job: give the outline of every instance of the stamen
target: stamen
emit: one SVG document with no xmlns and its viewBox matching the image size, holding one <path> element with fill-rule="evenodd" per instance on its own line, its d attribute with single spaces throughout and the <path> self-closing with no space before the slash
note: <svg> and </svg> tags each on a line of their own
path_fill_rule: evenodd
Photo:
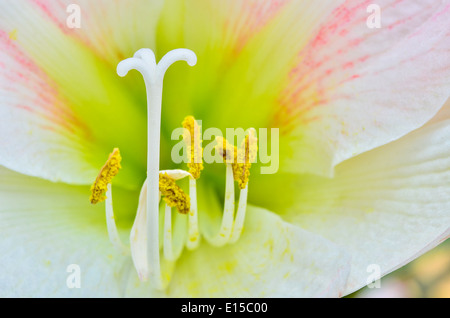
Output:
<svg viewBox="0 0 450 318">
<path fill-rule="evenodd" d="M 251 163 L 256 162 L 257 144 L 256 130 L 251 128 L 238 149 L 232 145 L 225 139 L 221 137 L 216 137 L 217 144 L 216 149 L 223 158 L 227 166 L 226 185 L 225 201 L 223 218 L 221 228 L 218 235 L 223 237 L 222 239 L 218 237 L 212 240 L 214 245 L 222 245 L 228 242 L 233 243 L 238 240 L 242 232 L 244 225 L 248 193 L 248 185 Z M 231 170 L 234 180 L 238 182 L 240 188 L 240 192 L 238 208 L 234 222 L 233 223 L 234 205 L 234 188 L 231 179 Z M 231 230 L 229 227 L 231 221 Z"/>
<path fill-rule="evenodd" d="M 172 214 L 171 207 L 166 204 L 165 207 L 164 230 L 164 240 L 163 244 L 164 250 L 164 258 L 169 261 L 175 261 L 180 256 L 183 249 L 183 245 L 178 246 L 175 252 L 173 246 L 173 241 L 172 218 Z M 190 181 L 195 180 L 189 172 L 182 170 L 177 169 L 175 170 L 169 170 L 161 171 L 159 175 L 167 175 L 171 179 L 175 181 L 183 178 L 188 177 Z M 192 212 L 192 199 L 190 199 L 191 204 L 191 208 L 189 212 L 190 216 Z M 192 195 L 191 190 L 190 190 L 188 198 Z M 199 226 L 195 223 L 196 227 Z"/>
<path fill-rule="evenodd" d="M 188 164 L 189 171 L 192 175 L 189 181 L 189 194 L 191 201 L 191 205 L 189 214 L 188 229 L 188 237 L 186 245 L 189 250 L 192 250 L 198 247 L 200 241 L 200 237 L 198 225 L 197 196 L 196 185 L 196 181 L 200 176 L 200 174 L 204 167 L 202 162 L 203 152 L 200 128 L 197 122 L 193 116 L 189 116 L 184 119 L 182 125 L 185 130 L 183 138 L 187 146 L 187 151 L 190 156 Z"/>
<path fill-rule="evenodd" d="M 233 227 L 233 231 L 230 239 L 230 243 L 235 243 L 239 238 L 242 232 L 244 225 L 247 204 L 248 190 L 248 182 L 249 180 L 251 163 L 256 162 L 257 148 L 257 138 L 255 128 L 250 128 L 248 134 L 241 144 L 238 154 L 238 159 L 236 165 L 239 187 L 241 188 L 240 193 L 237 213 Z"/>
<path fill-rule="evenodd" d="M 256 132 L 254 129 L 250 129 L 248 134 L 242 142 L 238 150 L 237 159 L 234 165 L 235 174 L 235 178 L 237 181 L 241 190 L 245 188 L 249 180 L 251 163 L 256 162 L 257 146 L 257 141 Z"/>
<path fill-rule="evenodd" d="M 236 147 L 230 144 L 227 140 L 220 136 L 217 136 L 216 139 L 217 144 L 215 147 L 216 151 L 222 156 L 225 163 L 229 163 L 232 164 L 236 162 L 237 156 L 237 152 Z"/>
<path fill-rule="evenodd" d="M 111 182 L 118 172 L 121 167 L 120 163 L 122 159 L 118 148 L 114 148 L 113 152 L 109 156 L 105 164 L 100 171 L 94 183 L 91 187 L 91 194 L 90 201 L 92 204 L 96 204 L 105 200 L 105 209 L 108 234 L 110 240 L 116 250 L 123 254 L 127 254 L 129 249 L 122 243 L 117 230 L 113 208 Z"/>
<path fill-rule="evenodd" d="M 172 261 L 176 260 L 178 257 L 178 255 L 174 255 L 173 249 L 172 234 L 172 213 L 171 208 L 170 206 L 166 204 L 165 207 L 164 229 L 164 239 L 163 244 L 164 256 L 166 260 Z"/>
<path fill-rule="evenodd" d="M 227 140 L 220 136 L 216 137 L 217 144 L 216 147 L 216 151 L 222 156 L 225 163 L 232 165 L 233 172 L 233 176 L 234 180 L 240 184 L 244 182 L 246 183 L 245 179 L 246 173 L 244 169 L 245 157 L 246 153 L 245 152 L 245 146 L 248 135 L 243 142 L 244 148 L 242 145 L 239 149 L 233 145 L 230 144 Z"/>
<path fill-rule="evenodd" d="M 244 226 L 245 217 L 247 204 L 248 190 L 248 184 L 247 184 L 244 189 L 241 189 L 239 198 L 238 209 L 236 215 L 235 221 L 233 225 L 233 229 L 229 244 L 230 243 L 236 243 L 239 238 L 243 230 Z"/>
<path fill-rule="evenodd" d="M 149 262 L 147 254 L 147 244 L 154 244 L 153 248 L 159 248 L 159 244 L 157 247 L 154 241 L 148 241 L 147 229 L 148 231 L 147 222 L 147 188 L 148 182 L 146 179 L 139 195 L 139 204 L 133 226 L 131 230 L 130 236 L 131 254 L 135 268 L 141 281 L 147 281 L 150 274 Z M 167 175 L 174 180 L 179 180 L 188 177 L 192 177 L 190 173 L 186 171 L 178 169 L 173 170 L 166 170 L 160 171 L 160 174 Z M 165 244 L 164 250 L 169 249 L 163 253 L 168 253 L 175 259 L 181 254 L 182 248 L 173 253 L 172 242 L 172 237 L 168 238 L 164 238 L 169 241 Z M 164 222 L 164 229 L 171 228 L 172 218 L 168 223 Z M 158 196 L 158 203 L 161 199 L 161 195 Z M 167 235 L 167 231 L 165 231 L 163 235 Z M 167 282 L 167 280 L 161 280 L 161 281 Z M 158 263 L 156 266 L 160 266 Z"/>
<path fill-rule="evenodd" d="M 176 207 L 178 211 L 182 214 L 188 214 L 190 207 L 190 198 L 186 194 L 167 173 L 160 173 L 159 184 L 159 189 L 162 196 L 167 205 L 171 207 Z"/>
<path fill-rule="evenodd" d="M 106 217 L 107 227 L 109 238 L 115 249 L 122 254 L 125 255 L 129 253 L 128 247 L 123 244 L 121 240 L 116 226 L 114 213 L 113 211 L 112 196 L 111 183 L 107 187 L 105 206 Z"/>
<path fill-rule="evenodd" d="M 224 209 L 221 226 L 219 232 L 216 237 L 214 237 L 210 243 L 216 246 L 224 246 L 229 240 L 232 232 L 234 219 L 235 201 L 234 185 L 233 180 L 236 180 L 236 168 L 237 151 L 236 147 L 230 144 L 227 140 L 220 136 L 216 137 L 216 138 L 217 145 L 215 147 L 217 152 L 222 156 L 224 161 L 226 164 L 226 175 L 225 196 Z"/>
<path fill-rule="evenodd" d="M 107 190 L 107 186 L 117 174 L 121 167 L 120 163 L 122 159 L 118 148 L 114 148 L 112 153 L 109 156 L 105 164 L 101 169 L 94 183 L 91 187 L 91 192 L 90 201 L 92 204 L 96 204 L 105 200 L 106 200 L 107 196 L 105 194 Z"/>
<path fill-rule="evenodd" d="M 234 216 L 235 204 L 235 199 L 233 177 L 233 169 L 231 164 L 226 164 L 226 184 L 225 195 L 224 210 L 220 229 L 218 233 L 210 242 L 213 246 L 221 246 L 225 245 L 228 241 L 232 232 Z"/>
<path fill-rule="evenodd" d="M 182 136 L 187 146 L 187 151 L 190 156 L 188 163 L 189 172 L 192 174 L 193 178 L 198 179 L 202 170 L 204 169 L 202 161 L 203 154 L 203 150 L 201 144 L 202 143 L 201 136 L 200 128 L 193 116 L 189 116 L 184 119 L 182 125 L 185 130 L 185 134 Z"/>
<path fill-rule="evenodd" d="M 196 186 L 196 179 L 191 177 L 189 180 L 189 195 L 191 200 L 191 204 L 188 219 L 188 237 L 186 245 L 189 250 L 192 250 L 198 247 L 200 240 L 200 235 L 198 223 L 197 195 Z"/>
<path fill-rule="evenodd" d="M 172 214 L 171 207 L 165 203 L 164 229 L 164 238 L 163 243 L 164 257 L 168 260 L 173 260 L 173 253 L 172 232 Z"/>
</svg>

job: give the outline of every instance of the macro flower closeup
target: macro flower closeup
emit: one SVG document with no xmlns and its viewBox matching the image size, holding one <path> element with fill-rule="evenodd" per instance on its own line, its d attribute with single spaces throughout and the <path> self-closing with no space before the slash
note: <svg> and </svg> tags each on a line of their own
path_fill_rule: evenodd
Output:
<svg viewBox="0 0 450 318">
<path fill-rule="evenodd" d="M 0 297 L 342 297 L 352 293 L 408 263 L 449 238 L 450 231 L 450 1 L 446 0 L 234 0 L 0 0 Z M 200 156 L 200 163 L 173 160 L 176 153 L 185 148 L 188 160 Z M 225 138 L 229 128 L 246 131 L 240 141 Z M 207 153 L 219 154 L 222 163 L 208 161 Z M 178 129 L 191 134 L 173 134 Z"/>
</svg>

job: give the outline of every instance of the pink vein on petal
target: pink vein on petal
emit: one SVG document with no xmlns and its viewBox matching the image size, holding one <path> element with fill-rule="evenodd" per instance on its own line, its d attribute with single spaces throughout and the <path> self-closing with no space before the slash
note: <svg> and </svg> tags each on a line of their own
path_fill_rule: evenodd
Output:
<svg viewBox="0 0 450 318">
<path fill-rule="evenodd" d="M 313 111 L 317 106 L 328 105 L 331 100 L 343 99 L 351 97 L 338 93 L 338 88 L 343 85 L 367 76 L 366 66 L 371 65 L 372 61 L 404 39 L 419 30 L 422 23 L 430 18 L 437 19 L 437 17 L 430 17 L 430 12 L 438 5 L 431 3 L 423 7 L 404 10 L 410 6 L 403 0 L 387 1 L 381 6 L 382 12 L 388 17 L 382 21 L 386 23 L 381 29 L 370 30 L 366 25 L 368 15 L 366 8 L 374 1 L 366 0 L 354 5 L 355 1 L 348 1 L 334 9 L 324 24 L 320 26 L 310 41 L 299 53 L 293 67 L 287 77 L 288 81 L 278 100 L 279 109 L 275 115 L 273 126 L 282 127 L 281 134 L 289 134 L 298 124 L 307 124 L 321 117 Z M 388 71 L 388 68 L 380 69 L 378 73 Z M 380 43 L 383 39 L 387 39 L 386 43 Z M 391 40 L 399 38 L 389 45 Z M 445 14 L 441 10 L 438 15 Z"/>
<path fill-rule="evenodd" d="M 37 0 L 33 0 L 33 2 L 49 19 L 57 25 L 59 29 L 66 33 L 70 30 L 63 22 L 64 21 L 66 20 L 62 20 L 55 15 L 56 10 L 55 9 L 50 7 L 50 3 L 49 1 Z M 67 5 L 68 4 L 63 4 L 62 2 L 53 0 L 51 3 L 59 10 L 61 10 L 61 12 L 65 12 Z"/>
<path fill-rule="evenodd" d="M 237 44 L 234 50 L 236 55 L 239 53 L 253 35 L 258 33 L 262 28 L 268 24 L 270 20 L 274 18 L 291 0 L 276 0 L 272 1 L 244 1 L 241 5 L 239 17 L 237 21 L 229 19 L 225 21 L 224 29 L 228 32 L 231 32 L 238 35 Z"/>
<path fill-rule="evenodd" d="M 25 54 L 9 36 L 7 32 L 0 30 L 0 51 L 7 53 L 8 63 L 2 63 L 0 67 L 2 71 L 2 76 L 5 80 L 2 89 L 6 90 L 16 99 L 8 106 L 14 109 L 20 109 L 37 116 L 36 119 L 41 118 L 45 120 L 39 120 L 39 128 L 54 130 L 61 133 L 78 134 L 82 131 L 87 134 L 86 128 L 69 107 L 67 101 L 63 100 L 58 93 L 57 87 L 39 67 L 29 58 Z"/>
</svg>

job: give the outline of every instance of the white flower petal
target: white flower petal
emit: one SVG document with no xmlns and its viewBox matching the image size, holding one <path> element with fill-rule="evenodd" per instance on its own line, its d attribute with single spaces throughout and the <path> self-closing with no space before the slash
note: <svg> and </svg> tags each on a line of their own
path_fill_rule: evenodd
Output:
<svg viewBox="0 0 450 318">
<path fill-rule="evenodd" d="M 284 222 L 276 215 L 263 209 L 248 206 L 246 225 L 242 236 L 237 243 L 219 248 L 202 243 L 198 249 L 194 251 L 185 252 L 178 261 L 170 284 L 166 292 L 168 297 L 328 297 L 335 297 L 340 296 L 345 285 L 349 269 L 348 265 L 349 261 L 348 257 L 339 247 L 320 237 Z"/>
<path fill-rule="evenodd" d="M 0 164 L 19 172 L 55 181 L 61 181 L 74 184 L 89 184 L 93 181 L 107 154 L 114 147 L 120 148 L 129 168 L 123 171 L 116 179 L 116 183 L 137 188 L 142 180 L 140 174 L 143 170 L 141 161 L 145 154 L 145 116 L 140 104 L 133 96 L 137 85 L 128 84 L 118 77 L 115 71 L 118 62 L 125 56 L 131 56 L 138 48 L 154 46 L 155 28 L 162 5 L 161 1 L 144 2 L 140 1 L 117 2 L 101 1 L 5 1 L 0 2 L 0 136 Z M 80 5 L 81 29 L 71 29 L 65 22 L 71 14 L 66 10 L 70 4 Z"/>
<path fill-rule="evenodd" d="M 450 8 L 446 1 L 408 1 L 383 0 L 374 2 L 381 8 L 381 28 L 370 28 L 365 24 L 372 13 L 367 12 L 370 1 L 347 1 L 332 12 L 309 43 L 297 56 L 297 65 L 290 73 L 289 82 L 279 98 L 280 107 L 274 125 L 281 128 L 281 159 L 280 166 L 283 171 L 299 173 L 312 173 L 328 176 L 333 176 L 334 166 L 346 159 L 397 139 L 424 124 L 434 116 L 449 96 L 450 86 L 450 40 L 448 31 L 450 27 Z"/>
<path fill-rule="evenodd" d="M 298 190 L 297 204 L 285 214 L 286 219 L 324 237 L 345 248 L 352 256 L 352 268 L 346 293 L 349 293 L 367 284 L 368 268 L 372 263 L 380 267 L 380 275 L 385 275 L 419 256 L 448 238 L 450 234 L 450 132 L 450 103 L 447 103 L 435 119 L 423 127 L 396 141 L 346 161 L 337 166 L 335 180 L 315 180 L 314 184 L 306 182 Z"/>
<path fill-rule="evenodd" d="M 117 297 L 122 296 L 130 273 L 133 269 L 130 258 L 121 255 L 115 251 L 108 239 L 103 206 L 92 206 L 89 202 L 89 188 L 63 185 L 23 175 L 0 167 L 0 232 L 2 233 L 0 241 L 0 296 L 5 297 Z M 73 264 L 79 267 L 80 279 L 80 288 L 71 288 L 76 281 L 76 268 L 70 266 Z"/>
</svg>

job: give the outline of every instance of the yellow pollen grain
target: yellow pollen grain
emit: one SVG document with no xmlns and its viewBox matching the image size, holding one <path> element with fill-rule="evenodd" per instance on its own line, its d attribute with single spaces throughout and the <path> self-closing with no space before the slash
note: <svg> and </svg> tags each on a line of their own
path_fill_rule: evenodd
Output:
<svg viewBox="0 0 450 318">
<path fill-rule="evenodd" d="M 217 152 L 222 156 L 225 163 L 235 163 L 237 158 L 237 151 L 236 147 L 232 145 L 224 138 L 220 136 L 217 136 L 216 139 L 217 144 L 215 147 Z"/>
<path fill-rule="evenodd" d="M 182 123 L 183 128 L 185 128 L 185 133 L 183 138 L 186 143 L 187 147 L 187 151 L 190 156 L 188 164 L 189 172 L 193 177 L 193 178 L 198 179 L 200 176 L 201 172 L 204 168 L 202 160 L 203 154 L 202 142 L 201 137 L 200 127 L 197 122 L 193 116 L 187 116 Z"/>
<path fill-rule="evenodd" d="M 172 207 L 176 207 L 178 211 L 182 214 L 187 214 L 190 209 L 190 199 L 188 195 L 176 184 L 175 180 L 170 177 L 167 173 L 160 173 L 159 178 L 159 189 L 164 200 L 168 206 Z"/>
<path fill-rule="evenodd" d="M 189 238 L 189 239 L 191 242 L 195 242 L 198 238 L 199 234 L 197 231 L 196 233 Z"/>
<path fill-rule="evenodd" d="M 244 189 L 249 181 L 251 163 L 255 162 L 256 158 L 257 150 L 257 140 L 256 133 L 251 129 L 246 137 L 242 142 L 237 152 L 237 158 L 236 162 L 233 167 L 234 175 L 239 185 L 240 189 Z"/>
<path fill-rule="evenodd" d="M 107 190 L 108 185 L 117 174 L 121 167 L 120 163 L 122 159 L 118 148 L 114 148 L 112 153 L 109 156 L 105 164 L 101 169 L 94 183 L 91 187 L 91 191 L 90 202 L 94 204 L 104 201 L 106 198 L 105 194 Z"/>
<path fill-rule="evenodd" d="M 14 41 L 17 40 L 18 36 L 17 38 L 17 29 L 12 30 L 11 33 L 10 31 L 8 35 L 10 39 Z"/>
<path fill-rule="evenodd" d="M 216 137 L 217 144 L 216 149 L 223 158 L 226 163 L 231 163 L 232 165 L 234 179 L 239 185 L 240 189 L 244 189 L 249 181 L 251 163 L 255 162 L 257 153 L 257 139 L 255 131 L 250 129 L 249 133 L 238 148 L 230 144 L 227 140 L 222 137 Z"/>
</svg>

